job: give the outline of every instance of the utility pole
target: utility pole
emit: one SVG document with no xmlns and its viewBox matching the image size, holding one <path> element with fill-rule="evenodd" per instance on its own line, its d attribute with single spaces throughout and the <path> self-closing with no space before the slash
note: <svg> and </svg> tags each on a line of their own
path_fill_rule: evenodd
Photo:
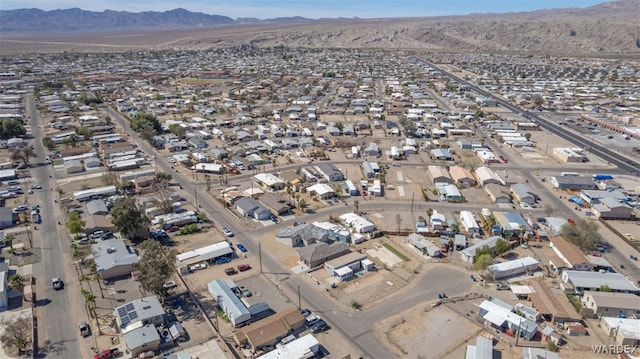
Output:
<svg viewBox="0 0 640 359">
<path fill-rule="evenodd" d="M 262 260 L 261 243 L 260 241 L 259 244 L 259 259 L 260 273 L 263 273 Z"/>
<path fill-rule="evenodd" d="M 298 309 L 301 309 L 301 300 L 300 287 L 298 284 L 297 288 L 298 300 Z"/>
<path fill-rule="evenodd" d="M 196 212 L 199 207 L 198 206 L 198 205 L 197 188 L 198 187 L 194 187 L 194 194 L 195 200 Z"/>
</svg>

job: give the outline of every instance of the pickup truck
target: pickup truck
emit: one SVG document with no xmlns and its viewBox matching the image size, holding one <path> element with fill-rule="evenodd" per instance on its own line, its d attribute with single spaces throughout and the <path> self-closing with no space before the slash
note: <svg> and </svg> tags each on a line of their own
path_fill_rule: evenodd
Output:
<svg viewBox="0 0 640 359">
<path fill-rule="evenodd" d="M 121 353 L 118 348 L 112 348 L 110 349 L 106 349 L 102 351 L 99 353 L 95 354 L 94 359 L 109 359 L 114 358 L 120 356 Z"/>
</svg>

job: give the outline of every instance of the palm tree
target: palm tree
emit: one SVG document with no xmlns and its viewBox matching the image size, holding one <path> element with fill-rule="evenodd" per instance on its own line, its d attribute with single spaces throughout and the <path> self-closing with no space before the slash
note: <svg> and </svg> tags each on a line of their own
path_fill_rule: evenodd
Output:
<svg viewBox="0 0 640 359">
<path fill-rule="evenodd" d="M 354 208 L 356 213 L 359 213 L 359 202 L 358 200 L 354 200 L 353 205 Z"/>
<path fill-rule="evenodd" d="M 4 242 L 6 243 L 8 242 L 10 246 L 10 249 L 13 250 L 13 241 L 15 240 L 15 236 L 11 234 L 6 234 L 4 237 Z"/>
<path fill-rule="evenodd" d="M 24 301 L 26 298 L 24 294 L 25 282 L 25 277 L 17 273 L 15 273 L 9 277 L 9 284 L 8 282 L 9 287 L 21 293 L 23 297 Z"/>
<path fill-rule="evenodd" d="M 297 205 L 300 209 L 304 210 L 304 208 L 305 208 L 307 204 L 305 200 L 302 198 L 301 197 L 298 201 Z"/>
<path fill-rule="evenodd" d="M 85 299 L 85 305 L 89 313 L 92 317 L 96 317 L 95 308 L 95 302 L 96 296 L 92 293 L 86 289 L 82 289 L 81 292 Z"/>
</svg>

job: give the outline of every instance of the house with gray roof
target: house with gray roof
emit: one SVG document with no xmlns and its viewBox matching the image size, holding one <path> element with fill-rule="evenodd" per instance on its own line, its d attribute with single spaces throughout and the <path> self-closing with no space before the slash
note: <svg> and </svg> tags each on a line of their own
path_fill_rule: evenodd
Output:
<svg viewBox="0 0 640 359">
<path fill-rule="evenodd" d="M 152 324 L 157 326 L 164 323 L 165 312 L 162 306 L 156 296 L 150 296 L 134 300 L 115 308 L 113 312 L 119 332 L 124 334 L 134 329 L 139 327 L 138 323 L 141 321 L 143 325 Z"/>
<path fill-rule="evenodd" d="M 101 278 L 105 280 L 126 276 L 130 275 L 134 270 L 134 266 L 138 261 L 138 257 L 133 250 L 128 247 L 122 239 L 110 239 L 97 242 L 92 246 L 92 251 L 95 262 L 97 266 L 97 271 Z"/>
<path fill-rule="evenodd" d="M 83 166 L 81 161 L 77 159 L 74 159 L 70 160 L 64 161 L 63 168 L 64 166 L 65 173 L 70 174 L 81 172 L 84 170 L 84 166 Z"/>
<path fill-rule="evenodd" d="M 531 204 L 536 202 L 537 198 L 539 198 L 535 193 L 528 185 L 521 183 L 517 183 L 512 185 L 511 186 L 510 191 L 513 196 L 518 202 L 523 203 Z"/>
<path fill-rule="evenodd" d="M 232 280 L 217 279 L 208 283 L 208 289 L 217 305 L 225 314 L 230 323 L 236 328 L 248 323 L 251 319 L 251 314 L 245 305 L 234 292 L 234 289 L 238 287 Z"/>
<path fill-rule="evenodd" d="M 282 243 L 292 247 L 301 246 L 306 246 L 318 242 L 326 242 L 328 239 L 328 234 L 323 228 L 319 228 L 312 224 L 305 224 L 303 225 L 284 227 L 275 235 L 277 240 Z"/>
<path fill-rule="evenodd" d="M 104 201 L 99 199 L 97 200 L 92 200 L 86 203 L 87 208 L 87 212 L 91 215 L 105 215 L 109 214 L 109 211 Z"/>
<path fill-rule="evenodd" d="M 330 245 L 323 242 L 319 242 L 297 249 L 298 253 L 302 261 L 311 268 L 314 268 L 330 260 L 346 254 L 349 252 L 349 245 L 342 242 L 337 242 Z"/>
<path fill-rule="evenodd" d="M 605 273 L 597 272 L 590 272 L 570 270 L 564 270 L 561 276 L 562 280 L 561 287 L 567 292 L 574 292 L 577 294 L 581 294 L 586 291 L 597 291 L 606 284 L 612 292 L 618 292 L 640 294 L 640 290 L 631 283 L 623 274 L 606 272 Z"/>
<path fill-rule="evenodd" d="M 597 188 L 596 184 L 591 177 L 577 176 L 553 176 L 549 178 L 549 182 L 553 185 L 554 188 L 562 189 L 583 190 L 596 190 Z"/>
<path fill-rule="evenodd" d="M 124 334 L 123 338 L 127 348 L 133 357 L 137 357 L 141 353 L 149 351 L 158 351 L 161 341 L 161 339 L 158 330 L 154 325 L 148 324 L 132 330 Z"/>
<path fill-rule="evenodd" d="M 235 207 L 239 214 L 243 215 L 245 217 L 252 217 L 259 220 L 265 220 L 269 219 L 272 214 L 271 211 L 261 204 L 256 200 L 252 198 L 243 197 L 239 199 L 235 202 Z"/>
<path fill-rule="evenodd" d="M 329 182 L 343 181 L 345 179 L 343 174 L 338 167 L 331 163 L 320 163 L 315 166 L 316 170 Z"/>
</svg>

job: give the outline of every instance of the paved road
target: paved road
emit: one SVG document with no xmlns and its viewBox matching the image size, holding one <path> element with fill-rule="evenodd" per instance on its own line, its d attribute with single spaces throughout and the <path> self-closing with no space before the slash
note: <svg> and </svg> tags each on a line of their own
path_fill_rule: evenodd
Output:
<svg viewBox="0 0 640 359">
<path fill-rule="evenodd" d="M 451 296 L 468 292 L 471 288 L 472 284 L 465 273 L 452 267 L 437 267 L 427 273 L 421 274 L 410 285 L 403 288 L 379 305 L 357 312 L 340 310 L 335 307 L 334 303 L 321 294 L 317 293 L 318 289 L 303 278 L 291 275 L 280 283 L 286 285 L 290 298 L 294 298 L 299 286 L 304 306 L 322 314 L 330 325 L 353 343 L 364 358 L 386 358 L 399 357 L 396 353 L 382 344 L 375 336 L 372 330 L 374 324 L 391 316 L 428 300 L 434 299 L 438 293 L 444 292 Z M 163 157 L 155 156 L 159 170 L 172 174 L 176 182 L 180 182 L 185 192 L 185 198 L 194 204 L 196 195 L 199 206 L 216 222 L 218 228 L 225 226 L 233 231 L 238 239 L 253 253 L 258 253 L 258 235 L 264 229 L 252 229 L 242 224 L 247 220 L 237 218 L 230 210 L 224 208 L 209 196 L 202 195 L 197 196 L 197 192 L 201 192 L 204 184 L 193 184 L 192 179 L 177 173 Z M 406 201 L 373 200 L 360 202 L 359 208 L 364 211 L 383 210 L 409 210 L 411 204 Z M 285 267 L 268 252 L 262 252 L 262 266 L 264 271 L 275 273 L 289 273 L 289 268 Z M 436 207 L 445 211 L 469 209 L 469 204 L 438 203 L 415 203 L 413 209 L 417 212 L 423 211 L 430 207 Z M 321 210 L 304 218 L 309 221 L 324 218 L 331 214 L 342 214 L 352 207 L 332 206 Z M 549 195 L 559 212 L 569 213 L 568 206 L 554 195 Z M 109 116 L 124 123 L 126 131 L 130 132 L 128 125 L 117 112 L 109 109 Z M 139 148 L 148 154 L 157 153 L 146 143 L 138 140 Z M 249 178 L 252 174 L 246 173 L 239 176 L 234 176 L 232 181 L 238 181 Z M 533 175 L 527 172 L 530 181 L 539 181 Z M 543 213 L 541 209 L 528 209 L 527 212 L 535 211 Z M 305 166 L 306 164 L 286 166 L 287 167 Z M 288 223 L 281 223 L 275 226 L 282 226 Z"/>
<path fill-rule="evenodd" d="M 37 198 L 41 207 L 42 219 L 42 224 L 37 225 L 38 230 L 34 232 L 34 245 L 40 247 L 42 251 L 42 261 L 34 266 L 34 275 L 36 279 L 36 299 L 41 306 L 37 309 L 38 321 L 39 351 L 47 353 L 47 357 L 56 358 L 80 358 L 81 354 L 78 346 L 77 323 L 80 316 L 84 317 L 84 309 L 77 305 L 80 294 L 77 278 L 73 269 L 68 238 L 59 235 L 58 220 L 55 215 L 54 200 L 56 185 L 50 177 L 54 175 L 54 171 L 51 166 L 41 165 L 31 170 L 34 182 L 41 184 L 43 188 L 30 196 L 32 201 Z M 35 150 L 37 157 L 31 160 L 33 164 L 44 163 L 46 151 L 41 141 L 44 135 L 37 116 L 37 111 L 33 95 L 27 95 L 26 100 L 26 107 L 32 129 Z M 54 291 L 51 286 L 51 279 L 54 275 L 62 278 L 65 283 L 65 289 L 60 291 Z"/>
<path fill-rule="evenodd" d="M 637 163 L 623 155 L 612 150 L 598 143 L 594 143 L 591 139 L 566 130 L 565 128 L 536 114 L 518 107 L 501 97 L 499 97 L 481 87 L 462 79 L 423 59 L 418 59 L 436 70 L 440 71 L 445 75 L 461 84 L 465 84 L 478 93 L 494 99 L 501 106 L 510 110 L 528 120 L 537 122 L 541 128 L 582 148 L 591 148 L 590 152 L 616 166 L 620 169 L 632 174 L 638 174 L 639 169 Z"/>
</svg>

